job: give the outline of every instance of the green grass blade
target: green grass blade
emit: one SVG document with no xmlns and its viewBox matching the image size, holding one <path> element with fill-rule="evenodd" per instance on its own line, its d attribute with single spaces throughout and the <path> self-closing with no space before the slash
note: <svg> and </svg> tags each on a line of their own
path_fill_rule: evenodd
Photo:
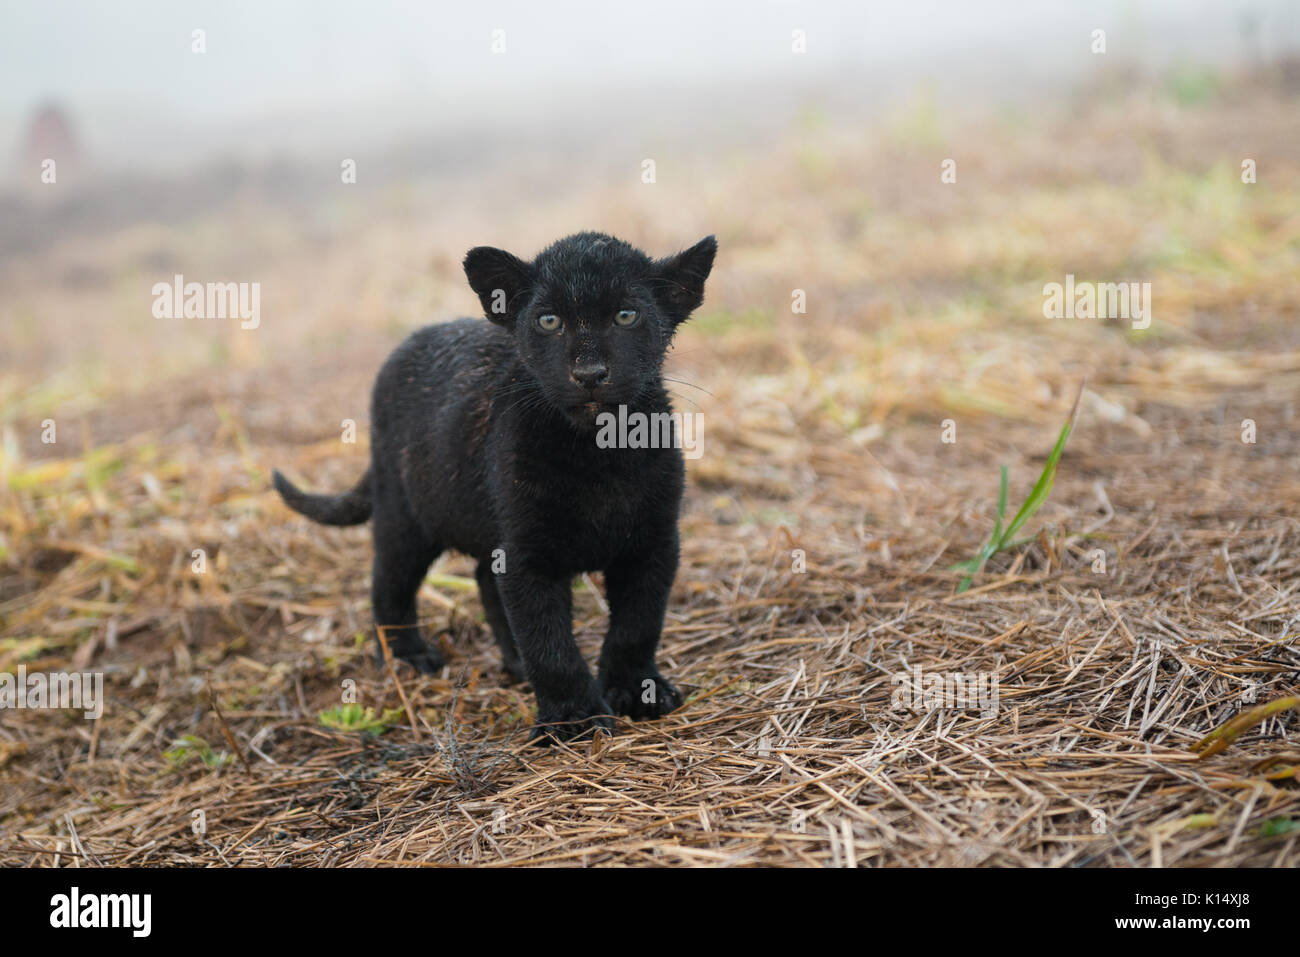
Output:
<svg viewBox="0 0 1300 957">
<path fill-rule="evenodd" d="M 1003 534 L 1002 543 L 1008 542 L 1023 525 L 1038 509 L 1048 497 L 1053 486 L 1059 462 L 1063 454 L 1075 421 L 1083 387 L 1081 385 L 1067 420 L 1063 426 L 1053 449 L 1038 479 L 1029 496 Z"/>
<path fill-rule="evenodd" d="M 1076 418 L 1083 387 L 1081 383 L 1067 420 L 1062 427 L 1055 444 L 1031 492 L 1010 523 L 1004 527 L 1008 496 L 1008 471 L 1006 466 L 1001 467 L 998 506 L 993 534 L 974 557 L 950 566 L 948 570 L 968 572 L 957 588 L 957 594 L 965 592 L 990 558 L 998 552 L 1033 542 L 1033 536 L 1018 540 L 1013 536 L 1036 512 L 1047 499 L 1053 487 L 1057 471 Z"/>
<path fill-rule="evenodd" d="M 1000 542 L 1003 537 L 1002 532 L 1007 508 L 1008 494 L 1008 471 L 1007 466 L 1003 465 L 1000 471 L 1000 480 L 998 506 L 994 532 L 991 541 Z"/>
<path fill-rule="evenodd" d="M 1053 486 L 1058 464 L 1071 430 L 1071 423 L 1067 422 L 1062 429 L 1057 442 L 1029 496 L 1006 529 L 999 543 L 1004 545 L 1010 540 L 1047 499 Z"/>
</svg>

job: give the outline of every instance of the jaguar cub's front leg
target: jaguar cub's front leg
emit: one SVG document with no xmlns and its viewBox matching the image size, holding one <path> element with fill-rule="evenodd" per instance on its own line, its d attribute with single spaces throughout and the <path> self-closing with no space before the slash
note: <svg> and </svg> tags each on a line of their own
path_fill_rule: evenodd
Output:
<svg viewBox="0 0 1300 957">
<path fill-rule="evenodd" d="M 512 569 L 498 577 L 497 587 L 523 664 L 523 669 L 537 699 L 538 713 L 531 737 L 538 743 L 575 738 L 598 729 L 611 730 L 613 711 L 602 695 L 576 644 L 572 629 L 572 591 L 568 577 L 558 579 Z"/>
<path fill-rule="evenodd" d="M 611 617 L 609 629 L 601 651 L 598 683 L 606 701 L 615 713 L 636 719 L 655 718 L 675 710 L 682 702 L 681 694 L 658 672 L 655 659 L 670 591 L 677 567 L 678 543 L 675 532 L 657 547 L 605 570 L 605 583 Z"/>
</svg>

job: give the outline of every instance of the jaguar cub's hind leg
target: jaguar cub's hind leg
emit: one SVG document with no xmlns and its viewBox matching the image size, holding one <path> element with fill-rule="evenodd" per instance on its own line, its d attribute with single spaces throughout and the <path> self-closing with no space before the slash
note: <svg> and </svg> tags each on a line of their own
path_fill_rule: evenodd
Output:
<svg viewBox="0 0 1300 957">
<path fill-rule="evenodd" d="M 373 518 L 374 556 L 372 590 L 372 610 L 376 628 L 381 628 L 391 653 L 423 673 L 434 673 L 446 663 L 438 650 L 426 642 L 418 625 L 417 593 L 429 567 L 441 552 L 441 548 L 425 539 L 411 523 L 377 512 Z M 382 647 L 376 647 L 377 654 L 382 665 Z"/>
<path fill-rule="evenodd" d="M 503 670 L 513 681 L 524 681 L 526 677 L 516 644 L 502 605 L 496 582 L 496 576 L 491 567 L 491 562 L 485 559 L 478 563 L 475 574 L 486 618 L 495 640 L 501 650 Z"/>
</svg>

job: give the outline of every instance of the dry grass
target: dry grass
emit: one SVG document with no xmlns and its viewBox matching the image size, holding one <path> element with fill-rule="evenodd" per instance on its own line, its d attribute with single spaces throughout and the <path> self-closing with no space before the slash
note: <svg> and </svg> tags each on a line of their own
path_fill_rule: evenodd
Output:
<svg viewBox="0 0 1300 957">
<path fill-rule="evenodd" d="M 88 392 L 10 370 L 0 493 L 0 668 L 103 670 L 110 701 L 97 723 L 50 711 L 0 714 L 0 864 L 198 864 L 1185 865 L 1296 865 L 1300 794 L 1294 713 L 1275 713 L 1214 754 L 1196 753 L 1197 741 L 1256 704 L 1295 694 L 1300 661 L 1300 490 L 1294 398 L 1300 385 L 1300 175 L 1294 95 L 1230 87 L 1222 99 L 1182 112 L 1153 95 L 1102 101 L 1083 117 L 1091 136 L 1057 148 L 1079 115 L 1005 124 L 994 150 L 986 130 L 926 119 L 864 134 L 834 124 L 802 131 L 794 144 L 723 166 L 700 158 L 699 202 L 611 185 L 557 198 L 518 224 L 521 251 L 579 214 L 651 246 L 679 245 L 713 229 L 724 249 L 708 306 L 674 359 L 683 408 L 705 412 L 705 456 L 691 463 L 682 562 L 660 664 L 691 696 L 679 713 L 573 748 L 539 751 L 523 746 L 532 706 L 527 689 L 504 683 L 463 558 L 446 555 L 424 588 L 424 614 L 454 663 L 439 677 L 382 674 L 369 658 L 366 530 L 327 530 L 288 514 L 267 487 L 270 467 L 289 465 L 321 487 L 340 487 L 360 472 L 366 447 L 337 441 L 342 417 L 365 422 L 364 395 L 377 362 L 414 317 L 385 271 L 348 316 L 297 305 L 279 325 L 186 378 Z M 1009 464 L 1013 503 L 1030 487 L 1083 378 L 1089 385 L 1050 500 L 1031 524 L 1036 543 L 996 558 L 963 596 L 948 565 L 972 555 L 992 528 L 999 465 Z M 1041 319 L 1041 285 L 1064 277 L 1151 281 L 1157 321 L 1146 336 L 1100 321 Z M 403 219 L 375 217 L 315 256 L 326 263 L 352 256 L 414 274 L 430 250 L 449 291 L 460 233 L 436 241 Z M 895 676 L 912 669 L 997 675 L 998 711 L 893 709 Z M 349 680 L 365 706 L 402 715 L 376 739 L 328 729 L 318 722 Z M 599 576 L 574 595 L 580 644 L 594 654 L 604 626 Z M 294 248 L 264 265 L 265 283 L 301 281 L 305 249 Z M 185 734 L 209 743 L 214 765 L 164 755 Z M 1244 187 L 1235 174 L 1245 139 L 1267 180 Z M 34 423 L 49 414 L 61 423 L 59 445 L 41 448 Z M 959 189 L 938 185 L 938 157 L 959 155 Z M 33 310 L 58 293 L 34 281 L 13 300 Z M 808 315 L 789 314 L 790 289 L 808 291 Z M 306 354 L 288 348 L 309 326 L 320 347 Z M 172 353 L 148 339 L 122 344 L 103 346 Z M 468 308 L 468 293 L 447 292 L 447 310 Z M 207 572 L 191 573 L 192 550 L 206 550 Z M 943 419 L 956 422 L 957 443 L 940 441 Z M 1257 442 L 1240 441 L 1244 418 L 1256 422 Z M 329 338 L 354 330 L 347 352 Z"/>
</svg>

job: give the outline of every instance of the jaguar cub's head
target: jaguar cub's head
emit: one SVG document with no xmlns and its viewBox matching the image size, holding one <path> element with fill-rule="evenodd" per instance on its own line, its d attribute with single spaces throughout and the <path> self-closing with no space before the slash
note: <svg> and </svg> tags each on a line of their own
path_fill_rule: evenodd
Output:
<svg viewBox="0 0 1300 957">
<path fill-rule="evenodd" d="M 712 235 L 677 255 L 655 261 L 628 243 L 602 233 L 584 232 L 556 241 L 529 263 L 493 246 L 470 249 L 463 263 L 469 283 L 479 297 L 488 318 L 511 332 L 520 356 L 547 401 L 576 424 L 591 426 L 599 413 L 624 404 L 632 407 L 660 383 L 662 363 L 676 328 L 703 301 L 703 289 L 714 260 L 717 242 Z"/>
</svg>

